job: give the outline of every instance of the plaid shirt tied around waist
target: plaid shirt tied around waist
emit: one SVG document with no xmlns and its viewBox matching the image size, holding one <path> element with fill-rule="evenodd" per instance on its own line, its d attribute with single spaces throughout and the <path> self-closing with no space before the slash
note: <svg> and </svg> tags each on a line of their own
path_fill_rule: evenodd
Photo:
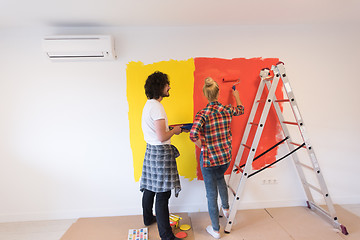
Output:
<svg viewBox="0 0 360 240">
<path fill-rule="evenodd" d="M 235 107 L 231 105 L 223 105 L 217 101 L 206 104 L 208 105 L 196 114 L 192 128 L 190 132 L 190 139 L 194 142 L 200 139 L 203 153 L 203 167 L 210 167 L 223 165 L 231 161 L 232 151 L 232 141 L 231 124 L 232 116 L 238 116 L 244 114 L 244 107 L 241 105 Z"/>
<path fill-rule="evenodd" d="M 143 165 L 142 174 L 140 184 L 140 190 L 142 191 L 145 189 L 149 190 L 153 192 L 165 192 L 174 189 L 176 198 L 181 190 L 181 187 L 177 167 L 176 158 L 181 155 L 178 150 L 175 146 L 169 144 L 161 145 L 153 145 L 147 144 Z"/>
</svg>

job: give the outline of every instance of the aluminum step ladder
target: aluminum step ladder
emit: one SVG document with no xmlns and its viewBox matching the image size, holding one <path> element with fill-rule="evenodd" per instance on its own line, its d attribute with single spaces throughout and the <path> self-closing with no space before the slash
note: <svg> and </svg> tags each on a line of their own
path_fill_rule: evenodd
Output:
<svg viewBox="0 0 360 240">
<path fill-rule="evenodd" d="M 260 75 L 261 80 L 258 89 L 247 123 L 236 159 L 230 176 L 228 180 L 228 187 L 233 196 L 233 200 L 230 206 L 230 212 L 225 229 L 225 233 L 230 233 L 238 208 L 240 198 L 246 183 L 247 179 L 275 164 L 286 157 L 291 156 L 299 176 L 307 198 L 307 206 L 314 211 L 323 216 L 336 228 L 346 235 L 348 234 L 346 227 L 339 223 L 331 198 L 318 163 L 314 150 L 306 133 L 305 126 L 287 76 L 285 70 L 284 64 L 280 61 L 276 66 L 272 66 L 271 69 L 266 68 L 261 70 Z M 281 126 L 285 138 L 264 152 L 255 157 L 256 152 L 271 106 L 273 106 Z M 272 163 L 258 170 L 252 171 L 252 163 L 256 160 L 282 143 L 286 143 L 289 153 Z M 284 116 L 279 103 L 290 104 L 295 121 L 285 121 Z M 297 126 L 295 130 L 300 137 L 299 138 L 303 143 L 295 143 L 290 135 L 288 125 L 292 125 Z M 316 194 L 323 196 L 327 207 L 327 210 L 315 203 L 313 196 L 312 191 L 317 192 Z M 282 83 L 287 96 L 287 99 L 277 99 L 275 94 L 279 83 Z M 301 149 L 307 152 L 306 157 L 308 157 L 308 164 L 303 163 L 298 157 L 297 151 Z M 252 127 L 256 128 L 256 132 L 251 144 L 247 144 L 249 135 Z M 259 122 L 254 122 L 257 111 L 260 104 L 264 104 L 263 105 Z M 304 173 L 304 169 L 314 175 L 312 179 L 318 180 L 316 185 L 306 179 L 310 176 Z M 240 162 L 246 148 L 248 150 L 246 163 L 240 166 Z M 261 99 L 266 85 L 268 93 L 266 99 Z M 294 129 L 290 132 L 294 134 Z"/>
</svg>

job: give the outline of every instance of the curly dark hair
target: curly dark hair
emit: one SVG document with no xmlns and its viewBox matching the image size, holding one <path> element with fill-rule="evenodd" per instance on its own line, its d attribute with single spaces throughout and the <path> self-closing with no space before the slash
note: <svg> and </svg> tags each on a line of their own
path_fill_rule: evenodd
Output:
<svg viewBox="0 0 360 240">
<path fill-rule="evenodd" d="M 148 99 L 157 99 L 161 97 L 163 93 L 164 88 L 168 83 L 170 86 L 170 83 L 168 79 L 168 75 L 159 71 L 155 71 L 155 72 L 148 76 L 144 87 L 145 89 L 145 93 Z"/>
</svg>

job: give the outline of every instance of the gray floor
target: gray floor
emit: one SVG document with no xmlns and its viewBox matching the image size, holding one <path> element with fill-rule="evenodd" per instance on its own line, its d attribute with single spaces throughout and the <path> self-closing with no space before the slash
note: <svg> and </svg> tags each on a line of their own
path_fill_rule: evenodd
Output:
<svg viewBox="0 0 360 240">
<path fill-rule="evenodd" d="M 22 222 L 0 223 L 0 240 L 59 240 L 61 237 L 67 230 L 77 219 L 70 219 L 68 220 L 56 220 L 42 221 Z M 360 217 L 360 204 L 354 204 L 350 205 L 340 205 L 346 209 L 350 212 Z"/>
</svg>

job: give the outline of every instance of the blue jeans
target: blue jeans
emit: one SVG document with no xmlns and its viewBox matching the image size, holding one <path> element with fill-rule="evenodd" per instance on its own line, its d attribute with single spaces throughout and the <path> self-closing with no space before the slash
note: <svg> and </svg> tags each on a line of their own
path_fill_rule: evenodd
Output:
<svg viewBox="0 0 360 240">
<path fill-rule="evenodd" d="M 228 196 L 228 191 L 224 176 L 224 174 L 229 166 L 229 163 L 223 165 L 212 167 L 203 167 L 203 154 L 201 151 L 200 158 L 200 165 L 205 185 L 207 201 L 208 201 L 208 210 L 209 214 L 212 224 L 213 229 L 216 231 L 220 231 L 219 218 L 219 209 L 217 201 L 219 192 L 220 196 L 223 209 L 229 209 Z"/>
</svg>

